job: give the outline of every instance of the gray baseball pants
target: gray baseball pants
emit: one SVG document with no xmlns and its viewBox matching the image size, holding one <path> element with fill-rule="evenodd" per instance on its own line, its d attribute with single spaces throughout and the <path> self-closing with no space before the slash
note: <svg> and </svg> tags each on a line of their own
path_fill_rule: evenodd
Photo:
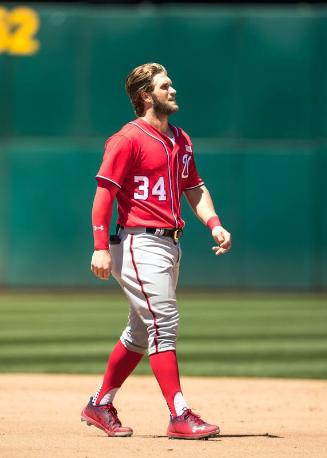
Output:
<svg viewBox="0 0 327 458">
<path fill-rule="evenodd" d="M 179 243 L 175 244 L 172 238 L 167 236 L 160 236 L 146 233 L 144 228 L 126 228 L 120 230 L 121 244 L 112 244 L 110 248 L 113 262 L 112 274 L 122 288 L 128 298 L 129 308 L 128 323 L 120 338 L 124 346 L 129 350 L 141 353 L 148 351 L 149 355 L 159 352 L 170 350 L 175 350 L 179 321 L 179 315 L 176 302 L 176 296 L 175 292 L 178 279 L 181 251 Z"/>
</svg>

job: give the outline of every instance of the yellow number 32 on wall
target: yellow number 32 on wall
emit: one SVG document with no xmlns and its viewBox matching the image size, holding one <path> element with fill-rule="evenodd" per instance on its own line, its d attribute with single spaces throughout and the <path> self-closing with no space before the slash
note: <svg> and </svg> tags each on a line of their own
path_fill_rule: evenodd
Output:
<svg viewBox="0 0 327 458">
<path fill-rule="evenodd" d="M 10 11 L 0 6 L 0 53 L 7 53 L 13 55 L 34 55 L 39 49 L 40 45 L 39 41 L 34 38 L 39 28 L 39 16 L 34 10 L 26 7 L 17 7 L 11 10 Z"/>
</svg>

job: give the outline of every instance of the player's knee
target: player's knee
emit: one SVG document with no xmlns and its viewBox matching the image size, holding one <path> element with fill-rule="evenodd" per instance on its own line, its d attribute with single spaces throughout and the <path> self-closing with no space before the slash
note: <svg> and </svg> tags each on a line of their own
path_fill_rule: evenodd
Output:
<svg viewBox="0 0 327 458">
<path fill-rule="evenodd" d="M 132 333 L 125 329 L 120 338 L 120 339 L 123 344 L 128 350 L 140 353 L 146 353 L 148 347 L 148 343 L 147 336 L 143 336 L 142 338 L 137 338 L 137 336 L 133 336 Z"/>
<path fill-rule="evenodd" d="M 176 343 L 178 327 L 178 324 L 174 323 L 176 324 L 158 327 L 152 327 L 149 329 L 148 340 L 148 350 L 150 354 L 156 351 L 163 351 L 167 349 L 176 349 Z"/>
</svg>

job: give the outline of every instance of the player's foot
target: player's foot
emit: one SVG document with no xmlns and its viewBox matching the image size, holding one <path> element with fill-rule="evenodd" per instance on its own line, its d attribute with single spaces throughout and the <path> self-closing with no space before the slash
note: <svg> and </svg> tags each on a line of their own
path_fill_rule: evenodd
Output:
<svg viewBox="0 0 327 458">
<path fill-rule="evenodd" d="M 220 431 L 219 427 L 215 425 L 211 425 L 203 421 L 200 416 L 194 413 L 190 409 L 186 409 L 182 415 L 174 417 L 175 418 L 171 417 L 167 432 L 168 438 L 185 439 L 205 439 L 210 437 L 214 437 L 218 435 Z"/>
<path fill-rule="evenodd" d="M 81 421 L 86 421 L 88 426 L 92 425 L 106 432 L 109 436 L 116 437 L 120 437 L 131 436 L 133 432 L 132 428 L 128 427 L 123 427 L 117 415 L 117 411 L 112 404 L 103 405 L 95 406 L 92 403 L 92 396 L 89 402 L 83 410 L 81 414 Z"/>
</svg>

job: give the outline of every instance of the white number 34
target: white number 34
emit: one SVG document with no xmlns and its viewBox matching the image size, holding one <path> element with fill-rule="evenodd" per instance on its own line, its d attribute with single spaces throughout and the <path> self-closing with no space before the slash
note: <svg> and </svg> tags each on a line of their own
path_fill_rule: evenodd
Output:
<svg viewBox="0 0 327 458">
<path fill-rule="evenodd" d="M 141 200 L 147 200 L 149 196 L 149 187 L 150 185 L 149 178 L 145 176 L 134 176 L 134 183 L 140 183 L 138 187 L 137 192 L 134 192 L 134 199 Z M 164 179 L 161 175 L 151 190 L 151 195 L 158 196 L 158 200 L 163 201 L 161 200 L 166 200 L 166 192 L 164 184 Z"/>
</svg>

